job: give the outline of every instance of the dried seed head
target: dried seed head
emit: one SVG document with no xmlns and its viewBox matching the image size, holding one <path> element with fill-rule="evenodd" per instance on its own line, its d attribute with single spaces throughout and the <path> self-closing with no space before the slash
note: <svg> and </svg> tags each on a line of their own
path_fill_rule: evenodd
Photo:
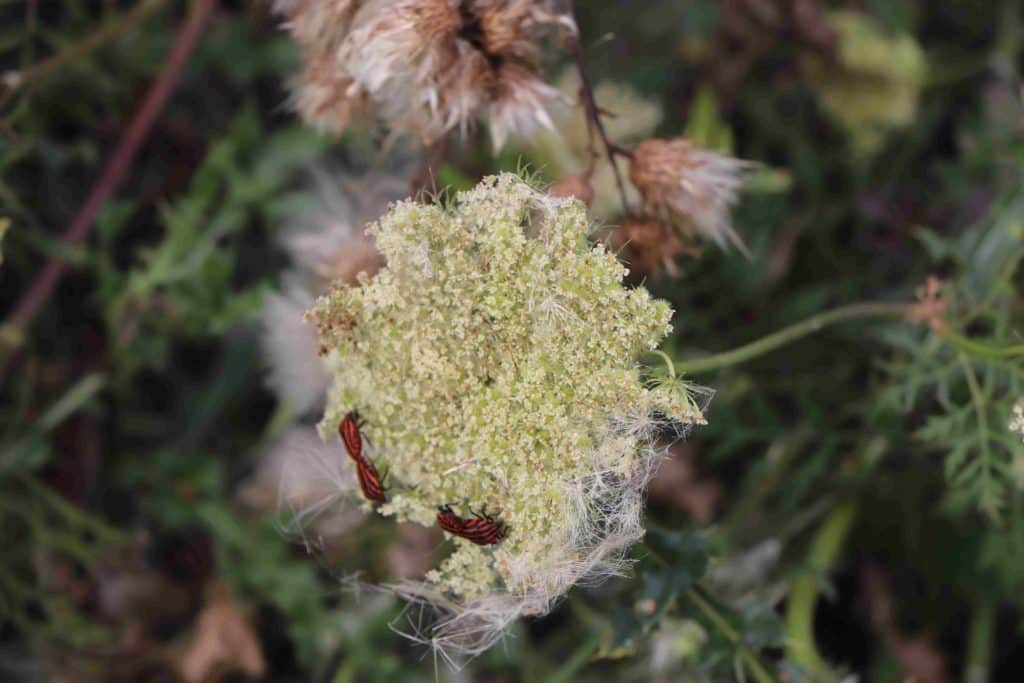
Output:
<svg viewBox="0 0 1024 683">
<path fill-rule="evenodd" d="M 666 274 L 670 277 L 677 277 L 682 274 L 675 261 L 681 256 L 698 256 L 701 250 L 691 240 L 684 237 L 677 228 L 663 222 L 641 218 L 626 220 L 621 226 L 607 230 L 607 238 L 610 245 L 618 252 L 620 260 L 630 266 L 631 270 L 641 274 L 656 278 Z"/>
<path fill-rule="evenodd" d="M 321 54 L 313 53 L 308 56 L 301 73 L 294 97 L 295 107 L 303 113 L 308 123 L 321 131 L 339 134 L 343 131 L 355 120 L 366 118 L 369 110 L 369 99 L 365 91 L 345 72 L 339 69 L 333 59 Z"/>
<path fill-rule="evenodd" d="M 322 1 L 279 2 L 278 11 L 287 17 L 286 26 L 305 52 L 305 71 L 298 84 L 297 106 L 307 120 L 324 129 L 339 131 L 345 128 L 365 104 L 372 102 L 380 119 L 396 132 L 413 134 L 427 145 L 456 129 L 464 134 L 481 117 L 488 114 L 495 147 L 501 147 L 511 134 L 529 135 L 537 125 L 552 127 L 545 107 L 560 94 L 544 82 L 540 70 L 541 47 L 546 31 L 561 19 L 542 10 L 547 3 L 530 0 L 337 0 Z"/>
<path fill-rule="evenodd" d="M 474 0 L 469 3 L 471 13 L 476 23 L 471 25 L 479 30 L 479 45 L 485 53 L 495 58 L 516 60 L 529 65 L 537 65 L 540 57 L 540 47 L 535 39 L 538 24 L 536 10 L 538 3 L 534 0 Z"/>
<path fill-rule="evenodd" d="M 401 178 L 388 176 L 369 176 L 357 179 L 345 177 L 324 168 L 313 168 L 310 173 L 316 200 L 287 217 L 282 230 L 282 245 L 292 260 L 292 267 L 286 273 L 281 291 L 268 293 L 263 306 L 263 344 L 269 367 L 267 382 L 276 394 L 299 416 L 322 405 L 328 379 L 319 354 L 315 326 L 303 319 L 303 313 L 331 282 L 354 285 L 360 273 L 372 275 L 383 265 L 383 258 L 363 229 L 366 223 L 382 214 L 389 203 L 405 194 L 408 185 Z"/>
<path fill-rule="evenodd" d="M 282 25 L 303 48 L 313 48 L 323 51 L 336 47 L 347 28 L 360 4 L 360 0 L 278 0 L 274 6 L 275 12 L 286 19 Z"/>
<path fill-rule="evenodd" d="M 552 130 L 553 124 L 547 112 L 546 104 L 559 96 L 559 92 L 539 78 L 533 71 L 510 62 L 504 64 L 496 70 L 495 85 L 489 106 L 491 138 L 495 149 L 500 149 L 511 135 L 528 137 L 539 125 Z"/>
<path fill-rule="evenodd" d="M 642 196 L 646 210 L 651 214 L 669 221 L 681 227 L 689 226 L 702 236 L 723 246 L 729 241 L 745 252 L 743 243 L 732 227 L 730 212 L 738 200 L 737 194 L 745 176 L 755 164 L 703 149 L 689 140 L 679 138 L 669 140 L 652 139 L 641 142 L 635 149 L 630 168 L 630 179 Z"/>
<path fill-rule="evenodd" d="M 579 174 L 572 174 L 566 176 L 549 188 L 548 193 L 554 196 L 561 197 L 572 197 L 589 206 L 594 198 L 594 190 L 589 179 L 585 175 Z"/>
<path fill-rule="evenodd" d="M 483 54 L 471 48 L 465 42 L 457 41 L 455 56 L 436 76 L 437 87 L 422 91 L 419 98 L 419 106 L 386 117 L 395 122 L 396 127 L 414 132 L 426 144 L 433 142 L 449 131 L 457 129 L 464 136 L 474 124 L 476 115 L 487 102 L 488 94 L 494 88 L 495 72 Z M 391 111 L 392 103 L 384 102 L 381 109 L 386 112 Z"/>
<path fill-rule="evenodd" d="M 425 49 L 433 43 L 448 43 L 458 34 L 463 24 L 463 20 L 459 0 L 414 0 L 416 1 L 399 4 L 397 13 L 399 22 L 408 22 L 409 27 L 418 34 L 420 42 L 409 46 L 413 51 Z"/>
</svg>

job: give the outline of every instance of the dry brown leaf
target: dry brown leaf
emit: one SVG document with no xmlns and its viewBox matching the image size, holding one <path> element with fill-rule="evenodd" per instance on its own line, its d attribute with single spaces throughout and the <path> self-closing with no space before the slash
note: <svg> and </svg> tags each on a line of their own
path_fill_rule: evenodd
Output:
<svg viewBox="0 0 1024 683">
<path fill-rule="evenodd" d="M 861 569 L 861 581 L 873 626 L 891 652 L 906 679 L 919 683 L 949 683 L 948 664 L 946 656 L 939 648 L 933 637 L 927 634 L 907 635 L 897 625 L 895 598 L 889 577 L 881 566 L 868 561 Z"/>
<path fill-rule="evenodd" d="M 670 455 L 661 465 L 650 482 L 648 494 L 651 500 L 662 502 L 688 513 L 699 524 L 706 524 L 715 517 L 721 498 L 721 490 L 717 483 L 712 480 L 699 478 L 695 451 L 684 443 L 671 446 Z"/>
<path fill-rule="evenodd" d="M 257 635 L 244 612 L 233 600 L 227 588 L 217 580 L 207 587 L 207 601 L 197 618 L 192 638 L 181 654 L 176 664 L 180 676 L 187 683 L 203 683 L 216 680 L 227 673 L 238 673 L 253 678 L 261 678 L 265 675 L 267 667 Z"/>
</svg>

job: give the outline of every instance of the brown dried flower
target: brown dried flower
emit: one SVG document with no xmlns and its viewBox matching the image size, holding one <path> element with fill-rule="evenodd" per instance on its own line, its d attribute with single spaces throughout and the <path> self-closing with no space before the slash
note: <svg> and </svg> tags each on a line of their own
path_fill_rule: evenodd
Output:
<svg viewBox="0 0 1024 683">
<path fill-rule="evenodd" d="M 744 244 L 731 225 L 730 209 L 738 202 L 738 191 L 746 174 L 753 168 L 755 164 L 701 148 L 690 140 L 678 138 L 670 140 L 650 139 L 636 145 L 630 167 L 630 180 L 641 194 L 647 212 L 683 228 L 691 227 L 699 234 L 722 246 L 730 242 L 746 253 Z"/>
<path fill-rule="evenodd" d="M 908 317 L 910 321 L 916 323 L 927 322 L 934 332 L 939 333 L 947 331 L 948 326 L 944 318 L 948 308 L 948 302 L 942 295 L 943 282 L 937 277 L 931 274 L 922 286 L 918 287 L 916 291 L 918 302 L 912 306 Z"/>
<path fill-rule="evenodd" d="M 307 58 L 298 77 L 294 101 L 297 108 L 302 112 L 308 123 L 320 130 L 336 133 L 343 131 L 352 121 L 365 118 L 369 110 L 370 102 L 366 92 L 345 72 L 338 69 L 328 54 L 312 53 Z"/>
<path fill-rule="evenodd" d="M 284 27 L 302 47 L 314 47 L 325 52 L 337 46 L 338 42 L 343 35 L 360 4 L 360 0 L 278 0 L 275 6 L 277 13 L 285 17 Z"/>
<path fill-rule="evenodd" d="M 376 113 L 393 131 L 415 135 L 426 145 L 457 129 L 464 134 L 480 117 L 488 117 L 494 146 L 499 149 L 512 134 L 527 135 L 537 126 L 553 127 L 546 108 L 560 93 L 545 83 L 539 68 L 544 35 L 555 25 L 572 25 L 570 19 L 547 12 L 547 2 L 534 0 L 278 0 L 277 11 L 287 17 L 285 25 L 305 53 L 305 72 L 298 85 L 296 107 L 311 124 L 340 133 L 372 102 Z"/>
<path fill-rule="evenodd" d="M 564 177 L 549 188 L 548 193 L 554 196 L 561 197 L 572 197 L 577 199 L 589 207 L 594 198 L 594 190 L 590 180 L 585 174 L 571 174 Z"/>
<path fill-rule="evenodd" d="M 618 251 L 620 260 L 629 265 L 632 271 L 655 278 L 666 274 L 670 277 L 678 277 L 681 273 L 675 261 L 682 255 L 697 256 L 700 252 L 699 248 L 691 241 L 687 239 L 673 226 L 659 221 L 642 218 L 628 219 L 619 227 L 609 230 L 607 235 L 610 245 Z"/>
<path fill-rule="evenodd" d="M 539 62 L 540 52 L 538 44 L 528 38 L 534 33 L 534 24 L 539 20 L 538 7 L 542 4 L 534 0 L 472 0 L 468 3 L 471 12 L 476 18 L 479 34 L 480 46 L 485 53 L 492 55 L 499 55 L 507 59 L 514 59 L 526 64 L 535 65 Z"/>
<path fill-rule="evenodd" d="M 327 376 L 318 355 L 315 328 L 303 320 L 303 313 L 317 296 L 327 290 L 330 283 L 355 284 L 361 272 L 371 276 L 383 265 L 383 258 L 364 231 L 365 225 L 383 213 L 389 203 L 402 197 L 407 191 L 407 181 L 400 177 L 370 175 L 359 178 L 346 177 L 328 168 L 313 168 L 311 172 L 315 199 L 287 217 L 281 240 L 293 263 L 293 268 L 286 272 L 281 290 L 267 294 L 263 314 L 264 332 L 263 341 L 269 364 L 268 382 L 277 395 L 288 403 L 297 414 L 306 413 L 319 405 L 326 389 Z"/>
</svg>

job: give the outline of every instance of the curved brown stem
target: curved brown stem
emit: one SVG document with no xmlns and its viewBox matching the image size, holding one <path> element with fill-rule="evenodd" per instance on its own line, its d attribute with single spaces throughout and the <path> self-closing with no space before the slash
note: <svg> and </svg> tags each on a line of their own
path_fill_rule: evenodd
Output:
<svg viewBox="0 0 1024 683">
<path fill-rule="evenodd" d="M 586 176 L 592 175 L 596 161 L 599 155 L 594 143 L 594 134 L 598 136 L 604 149 L 604 153 L 612 167 L 616 183 L 625 214 L 629 215 L 632 213 L 622 176 L 615 157 L 619 156 L 632 157 L 632 152 L 614 143 L 609 139 L 602 117 L 608 114 L 597 105 L 592 84 L 587 70 L 582 47 L 577 33 L 567 37 L 567 45 L 574 57 L 575 65 L 580 78 L 580 98 L 587 121 L 589 141 L 590 162 L 585 172 Z M 569 10 L 575 24 L 575 13 L 571 3 Z"/>
<path fill-rule="evenodd" d="M 100 176 L 63 236 L 63 242 L 70 246 L 81 243 L 89 232 L 99 211 L 120 185 L 131 168 L 141 145 L 155 122 L 183 69 L 216 4 L 216 0 L 195 0 L 189 16 L 179 29 L 163 69 L 150 89 L 114 153 L 107 162 Z M 13 348 L 0 349 L 0 376 L 6 369 L 8 359 L 21 344 L 26 330 L 50 296 L 66 270 L 65 262 L 52 257 L 37 276 L 15 309 L 0 329 L 0 340 Z"/>
</svg>

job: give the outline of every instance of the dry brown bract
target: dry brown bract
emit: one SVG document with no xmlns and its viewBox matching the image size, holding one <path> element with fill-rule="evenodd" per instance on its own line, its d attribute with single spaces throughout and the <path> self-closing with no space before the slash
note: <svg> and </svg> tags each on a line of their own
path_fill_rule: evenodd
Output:
<svg viewBox="0 0 1024 683">
<path fill-rule="evenodd" d="M 338 69 L 330 55 L 319 53 L 308 54 L 298 78 L 298 85 L 295 95 L 295 104 L 309 123 L 318 129 L 341 130 L 348 126 L 352 121 L 365 118 L 369 111 L 370 101 L 366 92 L 346 73 Z"/>
<path fill-rule="evenodd" d="M 492 139 L 497 149 L 513 134 L 528 135 L 537 125 L 552 127 L 546 106 L 560 94 L 544 82 L 541 71 L 542 44 L 555 26 L 573 27 L 568 17 L 553 14 L 543 0 L 281 0 L 276 7 L 286 18 L 285 25 L 304 52 L 305 69 L 298 83 L 295 104 L 308 122 L 322 129 L 341 133 L 354 119 L 367 116 L 369 103 L 376 115 L 395 132 L 413 134 L 429 145 L 456 128 L 464 134 L 483 115 L 489 119 Z"/>
<path fill-rule="evenodd" d="M 594 190 L 589 178 L 582 174 L 572 174 L 566 176 L 549 188 L 549 194 L 560 197 L 574 197 L 589 207 L 594 198 Z"/>
<path fill-rule="evenodd" d="M 710 239 L 723 247 L 729 241 L 742 251 L 746 251 L 742 241 L 732 228 L 730 212 L 738 200 L 738 192 L 747 173 L 754 168 L 754 164 L 704 149 L 689 140 L 678 138 L 670 140 L 652 139 L 641 142 L 634 150 L 630 168 L 630 179 L 643 198 L 645 210 L 651 215 L 667 221 L 682 229 L 691 228 L 703 237 Z"/>
<path fill-rule="evenodd" d="M 611 246 L 618 251 L 619 258 L 635 272 L 655 278 L 666 274 L 670 277 L 678 277 L 681 273 L 676 263 L 677 259 L 682 255 L 697 256 L 700 252 L 699 248 L 691 241 L 687 239 L 673 226 L 662 222 L 644 219 L 628 219 L 619 227 L 608 231 L 608 238 Z"/>
</svg>

